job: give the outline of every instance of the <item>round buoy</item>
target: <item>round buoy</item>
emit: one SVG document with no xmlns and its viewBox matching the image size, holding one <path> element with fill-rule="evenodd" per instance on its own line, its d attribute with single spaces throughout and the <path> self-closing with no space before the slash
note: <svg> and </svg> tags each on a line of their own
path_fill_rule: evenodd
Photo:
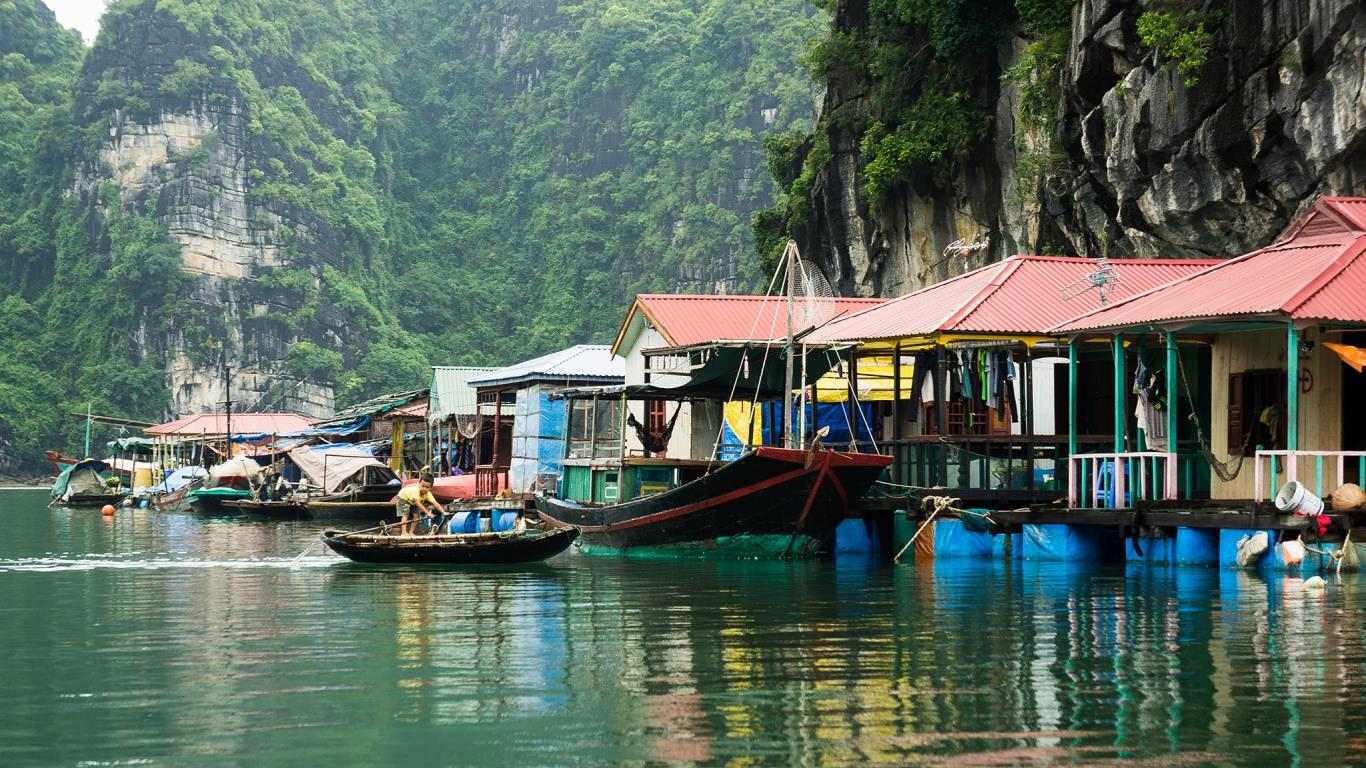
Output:
<svg viewBox="0 0 1366 768">
<path fill-rule="evenodd" d="M 101 515 L 106 517 L 114 515 L 116 510 L 114 506 L 109 504 L 105 504 L 101 509 Z"/>
</svg>

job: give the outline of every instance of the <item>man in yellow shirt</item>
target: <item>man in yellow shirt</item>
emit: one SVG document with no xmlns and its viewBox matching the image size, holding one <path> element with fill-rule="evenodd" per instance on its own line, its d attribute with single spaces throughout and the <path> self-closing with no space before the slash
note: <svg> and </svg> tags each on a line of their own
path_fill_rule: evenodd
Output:
<svg viewBox="0 0 1366 768">
<path fill-rule="evenodd" d="M 397 495 L 398 516 L 402 519 L 401 535 L 414 535 L 419 512 L 432 519 L 444 511 L 442 506 L 432 493 L 432 478 L 430 474 L 423 473 L 416 484 L 403 487 Z"/>
</svg>

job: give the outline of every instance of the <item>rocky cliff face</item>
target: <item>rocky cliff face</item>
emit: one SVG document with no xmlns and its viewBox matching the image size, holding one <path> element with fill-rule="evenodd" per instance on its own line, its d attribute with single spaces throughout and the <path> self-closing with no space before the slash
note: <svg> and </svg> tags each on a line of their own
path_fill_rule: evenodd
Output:
<svg viewBox="0 0 1366 768">
<path fill-rule="evenodd" d="M 811 188 L 812 224 L 804 236 L 804 252 L 815 255 L 842 290 L 857 295 L 898 294 L 990 260 L 1028 251 L 1116 257 L 1182 257 L 1238 254 L 1268 243 L 1319 194 L 1366 194 L 1366 6 L 1356 0 L 1269 0 L 1259 3 L 1227 1 L 1194 4 L 1213 41 L 1193 83 L 1141 43 L 1137 22 L 1144 11 L 1172 6 L 1140 0 L 1083 0 L 1072 6 L 1070 38 L 1060 69 L 1059 97 L 1049 136 L 1022 120 L 1019 87 L 1005 80 L 978 99 L 990 106 L 990 123 L 980 147 L 957 164 L 950 178 L 913 178 L 880 201 L 865 198 L 859 128 L 827 117 L 869 98 L 867 82 L 830 81 L 817 128 L 829 135 L 832 157 Z M 841 0 L 835 13 L 834 28 L 857 31 L 868 17 L 868 0 Z M 1017 33 L 1002 41 L 996 54 L 998 73 L 1018 62 L 1029 40 Z M 968 247 L 945 252 L 952 242 Z"/>
<path fill-rule="evenodd" d="M 165 342 L 171 412 L 186 413 L 216 409 L 230 396 L 240 408 L 294 410 L 318 417 L 332 413 L 333 398 L 330 386 L 300 380 L 284 369 L 289 338 L 257 331 L 250 319 L 270 313 L 269 303 L 252 281 L 270 270 L 283 266 L 281 215 L 251 198 L 248 180 L 244 120 L 240 104 L 233 102 L 222 108 L 199 106 L 184 112 L 165 112 L 152 119 L 119 119 L 100 149 L 98 163 L 77 182 L 87 187 L 110 181 L 117 182 L 121 206 L 154 214 L 181 248 L 183 271 L 192 279 L 182 301 L 198 304 L 223 335 L 213 341 L 228 350 L 228 363 L 233 372 L 230 391 L 225 387 L 220 355 L 204 354 L 197 340 L 175 329 Z"/>
</svg>

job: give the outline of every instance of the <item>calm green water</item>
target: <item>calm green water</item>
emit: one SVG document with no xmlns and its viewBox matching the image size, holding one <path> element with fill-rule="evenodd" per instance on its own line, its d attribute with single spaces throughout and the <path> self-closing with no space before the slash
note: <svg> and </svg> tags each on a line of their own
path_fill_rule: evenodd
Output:
<svg viewBox="0 0 1366 768">
<path fill-rule="evenodd" d="M 122 511 L 110 522 L 91 512 L 48 511 L 42 494 L 0 493 L 5 532 L 0 544 L 0 765 L 594 765 L 619 763 L 1065 765 L 1334 765 L 1366 763 L 1366 597 L 1357 576 L 1308 599 L 1295 579 L 1271 581 L 1209 570 L 1092 571 L 1025 565 L 894 567 L 861 564 L 628 560 L 567 555 L 541 567 L 487 572 L 364 568 L 310 551 L 320 524 L 254 522 Z"/>
</svg>

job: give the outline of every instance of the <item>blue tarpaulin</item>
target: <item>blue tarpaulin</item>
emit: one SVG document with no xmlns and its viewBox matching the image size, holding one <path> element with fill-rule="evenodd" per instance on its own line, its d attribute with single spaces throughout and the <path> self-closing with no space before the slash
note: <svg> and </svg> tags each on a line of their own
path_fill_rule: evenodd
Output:
<svg viewBox="0 0 1366 768">
<path fill-rule="evenodd" d="M 869 403 L 860 403 L 857 409 L 847 411 L 844 403 L 821 403 L 816 410 L 816 419 L 812 419 L 812 404 L 804 406 L 808 434 L 813 434 L 823 427 L 829 427 L 829 432 L 822 440 L 822 444 L 829 446 L 847 445 L 850 441 L 850 417 L 857 421 L 854 425 L 859 441 L 865 443 L 873 441 L 869 428 L 873 421 L 873 405 Z M 768 403 L 764 405 L 763 440 L 766 445 L 781 445 L 781 428 L 779 424 L 779 408 L 777 403 Z"/>
<path fill-rule="evenodd" d="M 208 473 L 203 467 L 195 466 L 187 466 L 174 470 L 168 474 L 162 483 L 150 489 L 154 493 L 164 493 L 178 490 L 190 484 L 196 480 L 206 477 Z"/>
<path fill-rule="evenodd" d="M 370 416 L 361 416 L 351 421 L 340 424 L 322 427 L 313 427 L 295 432 L 279 435 L 282 438 L 313 437 L 338 437 L 353 434 L 362 430 L 370 425 Z"/>
</svg>

